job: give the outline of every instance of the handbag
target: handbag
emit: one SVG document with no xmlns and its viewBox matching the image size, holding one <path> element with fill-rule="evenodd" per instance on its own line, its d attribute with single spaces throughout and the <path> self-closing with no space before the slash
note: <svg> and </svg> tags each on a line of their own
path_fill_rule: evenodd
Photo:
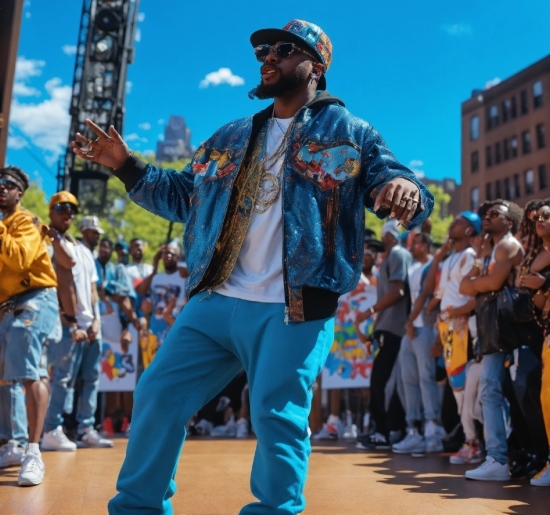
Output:
<svg viewBox="0 0 550 515">
<path fill-rule="evenodd" d="M 475 299 L 476 303 L 475 308 L 479 345 L 480 351 L 482 355 L 497 353 L 502 351 L 499 342 L 498 307 L 497 302 L 497 292 L 485 292 L 477 295 Z"/>
<path fill-rule="evenodd" d="M 532 293 L 528 290 L 506 285 L 503 289 L 498 292 L 497 299 L 499 317 L 505 322 L 524 323 L 534 321 L 534 309 Z"/>
</svg>

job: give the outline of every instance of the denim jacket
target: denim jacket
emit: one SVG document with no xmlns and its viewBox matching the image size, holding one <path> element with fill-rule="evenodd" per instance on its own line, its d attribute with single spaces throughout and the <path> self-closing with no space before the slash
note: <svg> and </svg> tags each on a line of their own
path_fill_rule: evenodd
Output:
<svg viewBox="0 0 550 515">
<path fill-rule="evenodd" d="M 421 193 L 421 203 L 408 228 L 419 226 L 430 214 L 433 207 L 433 197 L 412 172 L 397 161 L 379 134 L 366 122 L 350 114 L 339 99 L 323 92 L 297 113 L 285 159 L 281 178 L 283 201 L 283 266 L 287 320 L 297 322 L 330 317 L 336 310 L 339 296 L 354 289 L 360 277 L 362 265 L 365 218 L 365 208 L 372 211 L 377 193 L 393 178 L 404 177 L 417 185 Z M 253 202 L 231 210 L 233 185 L 241 170 L 246 173 L 256 138 L 271 116 L 273 105 L 253 116 L 237 120 L 224 126 L 199 147 L 189 165 L 181 172 L 160 169 L 141 161 L 132 155 L 114 174 L 124 182 L 131 199 L 139 205 L 162 218 L 186 224 L 184 242 L 190 275 L 187 292 L 189 296 L 217 286 L 209 278 L 213 272 L 228 265 L 221 259 L 220 238 L 227 214 L 245 219 L 251 215 Z M 388 209 L 381 209 L 375 214 L 381 218 L 388 216 Z M 223 245 L 232 245 L 234 240 L 225 238 Z M 231 263 L 225 277 L 235 264 Z"/>
</svg>

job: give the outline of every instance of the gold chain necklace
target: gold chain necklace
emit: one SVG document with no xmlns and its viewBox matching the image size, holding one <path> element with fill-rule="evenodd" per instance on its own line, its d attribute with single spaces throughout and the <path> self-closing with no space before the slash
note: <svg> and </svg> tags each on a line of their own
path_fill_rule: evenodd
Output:
<svg viewBox="0 0 550 515">
<path fill-rule="evenodd" d="M 280 159 L 285 155 L 290 137 L 292 127 L 295 120 L 296 114 L 292 119 L 279 145 L 275 151 L 271 156 L 267 157 L 267 140 L 269 131 L 273 129 L 275 118 L 274 108 L 272 115 L 269 128 L 265 135 L 264 144 L 264 154 L 260 165 L 262 169 L 260 180 L 256 196 L 255 205 L 253 209 L 256 213 L 261 214 L 265 213 L 274 202 L 279 194 L 280 188 L 280 177 L 285 163 L 283 163 L 276 174 L 267 171 Z"/>
</svg>

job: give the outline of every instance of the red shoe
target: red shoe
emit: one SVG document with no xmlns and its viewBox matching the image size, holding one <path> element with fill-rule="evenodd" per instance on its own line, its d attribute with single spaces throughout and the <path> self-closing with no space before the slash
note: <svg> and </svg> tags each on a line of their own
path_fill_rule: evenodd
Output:
<svg viewBox="0 0 550 515">
<path fill-rule="evenodd" d="M 103 433 L 107 435 L 114 435 L 115 433 L 113 423 L 113 421 L 111 417 L 105 417 L 102 427 Z"/>
<path fill-rule="evenodd" d="M 125 416 L 122 420 L 120 432 L 125 434 L 128 430 L 129 424 L 130 426 L 129 419 L 129 418 Z"/>
</svg>

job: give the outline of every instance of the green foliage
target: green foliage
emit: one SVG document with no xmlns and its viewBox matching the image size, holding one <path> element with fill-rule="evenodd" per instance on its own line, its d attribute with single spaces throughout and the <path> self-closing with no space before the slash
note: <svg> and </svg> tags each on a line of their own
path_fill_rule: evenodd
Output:
<svg viewBox="0 0 550 515">
<path fill-rule="evenodd" d="M 49 211 L 48 204 L 45 193 L 36 182 L 31 182 L 30 187 L 26 190 L 21 202 L 22 206 L 39 217 L 45 224 L 49 223 Z"/>
</svg>

